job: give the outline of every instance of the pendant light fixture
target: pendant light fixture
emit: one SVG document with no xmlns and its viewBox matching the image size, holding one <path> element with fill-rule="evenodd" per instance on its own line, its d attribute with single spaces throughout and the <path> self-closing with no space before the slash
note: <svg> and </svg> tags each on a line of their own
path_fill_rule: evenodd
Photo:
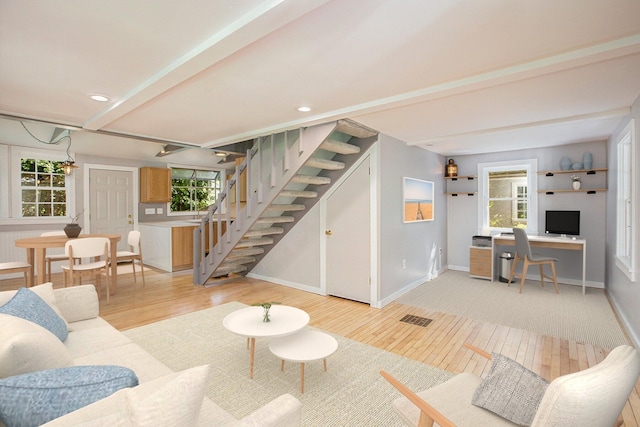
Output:
<svg viewBox="0 0 640 427">
<path fill-rule="evenodd" d="M 62 165 L 62 169 L 63 167 L 64 174 L 68 176 L 72 174 L 74 169 L 78 168 L 79 167 L 75 165 L 75 160 L 71 157 L 70 153 L 71 139 L 69 135 L 67 150 L 66 149 L 67 158 L 63 164 Z"/>
<path fill-rule="evenodd" d="M 26 126 L 24 122 L 20 121 L 21 125 L 30 136 L 36 140 L 42 143 L 49 145 L 58 144 L 64 139 L 68 139 L 68 144 L 66 150 L 67 158 L 62 164 L 62 169 L 65 175 L 69 176 L 73 173 L 74 169 L 79 168 L 75 164 L 75 160 L 71 157 L 70 153 L 71 141 L 71 131 L 67 129 L 56 128 L 52 137 L 50 141 L 42 140 L 34 135 Z M 65 132 L 66 130 L 66 135 L 61 135 Z"/>
</svg>

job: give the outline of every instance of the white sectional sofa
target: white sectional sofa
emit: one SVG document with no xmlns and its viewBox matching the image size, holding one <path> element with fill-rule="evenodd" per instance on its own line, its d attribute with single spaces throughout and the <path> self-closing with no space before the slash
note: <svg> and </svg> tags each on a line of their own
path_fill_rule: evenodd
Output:
<svg viewBox="0 0 640 427">
<path fill-rule="evenodd" d="M 69 365 L 114 365 L 130 368 L 138 378 L 140 385 L 119 391 L 112 395 L 47 423 L 46 426 L 66 426 L 86 423 L 92 425 L 128 425 L 115 423 L 110 417 L 113 412 L 121 412 L 120 416 L 126 418 L 127 414 L 131 414 L 131 396 L 134 392 L 138 401 L 180 377 L 181 373 L 175 373 L 105 321 L 99 315 L 99 307 L 97 294 L 93 285 L 84 285 L 53 290 L 50 284 L 38 286 L 39 294 L 52 292 L 54 299 L 42 297 L 50 306 L 56 306 L 60 315 L 68 322 L 68 336 L 63 343 L 71 358 Z M 220 426 L 299 426 L 301 422 L 301 402 L 292 396 L 286 393 L 241 420 L 237 420 L 229 413 L 205 396 L 195 425 Z M 178 384 L 180 393 L 174 393 L 175 398 L 169 394 L 171 400 L 188 399 L 183 390 L 191 390 L 186 386 Z M 15 291 L 0 292 L 0 308 L 10 299 Z M 0 343 L 0 364 L 4 363 L 2 359 L 3 351 Z M 0 340 L 11 331 L 0 332 Z M 160 423 L 150 423 L 150 425 L 169 425 Z M 160 410 L 167 411 L 170 404 Z M 51 359 L 60 358 L 51 354 Z M 200 388 L 203 394 L 206 385 Z M 184 406 L 189 403 L 177 403 Z"/>
</svg>

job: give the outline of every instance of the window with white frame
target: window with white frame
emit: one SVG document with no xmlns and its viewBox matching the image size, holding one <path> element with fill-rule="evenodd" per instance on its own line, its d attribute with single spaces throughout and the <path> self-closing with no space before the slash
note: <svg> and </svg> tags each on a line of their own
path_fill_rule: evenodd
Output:
<svg viewBox="0 0 640 427">
<path fill-rule="evenodd" d="M 12 187 L 12 214 L 13 218 L 54 219 L 61 219 L 69 216 L 73 200 L 71 186 L 72 180 L 65 175 L 62 169 L 62 165 L 66 158 L 65 154 L 44 150 L 37 150 L 15 147 L 12 151 Z"/>
<path fill-rule="evenodd" d="M 215 203 L 222 188 L 222 181 L 223 171 L 211 169 L 199 169 L 183 167 L 171 167 L 172 181 L 172 197 L 169 209 L 170 213 L 183 213 L 196 214 L 207 209 L 208 206 Z"/>
<path fill-rule="evenodd" d="M 518 179 L 514 179 L 512 183 L 512 189 L 511 194 L 513 195 L 512 210 L 512 223 L 517 223 L 526 220 L 527 216 L 527 187 L 526 183 L 522 182 L 525 178 L 524 176 Z"/>
<path fill-rule="evenodd" d="M 534 159 L 517 161 L 482 163 L 478 164 L 479 188 L 478 208 L 479 212 L 479 230 L 494 231 L 508 231 L 514 228 L 525 228 L 532 234 L 537 233 L 537 212 L 536 183 L 537 161 Z"/>
<path fill-rule="evenodd" d="M 633 182 L 637 182 L 632 165 L 636 155 L 635 121 L 631 120 L 618 137 L 617 144 L 617 191 L 616 252 L 616 264 L 631 281 L 637 281 L 638 277 L 638 242 L 637 230 L 639 226 L 636 222 L 637 196 L 635 192 Z"/>
</svg>

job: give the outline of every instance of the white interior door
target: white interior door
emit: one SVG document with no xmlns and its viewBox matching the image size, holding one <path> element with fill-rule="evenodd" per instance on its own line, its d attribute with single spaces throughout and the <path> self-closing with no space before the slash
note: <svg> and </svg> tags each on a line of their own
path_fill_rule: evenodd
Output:
<svg viewBox="0 0 640 427">
<path fill-rule="evenodd" d="M 89 180 L 90 232 L 100 234 L 118 234 L 122 236 L 118 246 L 119 251 L 128 248 L 127 235 L 134 227 L 133 171 L 90 169 Z"/>
<path fill-rule="evenodd" d="M 366 303 L 371 303 L 371 286 L 370 281 L 371 261 L 370 254 L 371 250 L 370 183 L 370 158 L 368 156 L 335 191 L 327 197 L 326 210 L 326 286 L 328 294 Z"/>
</svg>

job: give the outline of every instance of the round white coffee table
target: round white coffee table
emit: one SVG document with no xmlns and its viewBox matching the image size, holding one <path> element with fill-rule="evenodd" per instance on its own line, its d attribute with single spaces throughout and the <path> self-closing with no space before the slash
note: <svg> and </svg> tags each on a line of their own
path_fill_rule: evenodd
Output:
<svg viewBox="0 0 640 427">
<path fill-rule="evenodd" d="M 231 332 L 248 338 L 248 344 L 250 352 L 250 378 L 253 378 L 253 372 L 255 353 L 255 339 L 262 337 L 278 337 L 288 335 L 298 331 L 306 326 L 310 319 L 309 315 L 304 311 L 297 308 L 284 305 L 272 305 L 270 309 L 270 322 L 263 322 L 264 309 L 260 306 L 252 306 L 237 310 L 227 315 L 223 320 L 223 326 Z"/>
<path fill-rule="evenodd" d="M 323 359 L 324 370 L 327 371 L 326 358 L 332 354 L 337 350 L 338 346 L 336 339 L 325 333 L 312 330 L 306 329 L 293 334 L 277 338 L 270 341 L 269 348 L 274 355 L 282 360 L 281 367 L 283 371 L 285 360 L 300 363 L 300 387 L 301 393 L 304 393 L 304 365 L 307 362 Z"/>
</svg>

